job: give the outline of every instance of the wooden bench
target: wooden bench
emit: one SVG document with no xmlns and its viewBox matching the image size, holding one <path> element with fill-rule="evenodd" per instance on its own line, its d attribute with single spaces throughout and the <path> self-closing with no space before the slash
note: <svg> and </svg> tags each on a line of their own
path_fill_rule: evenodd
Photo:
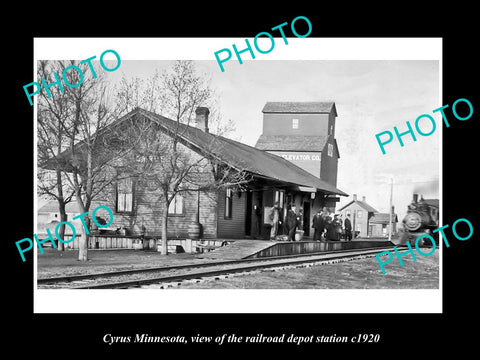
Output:
<svg viewBox="0 0 480 360">
<path fill-rule="evenodd" d="M 100 227 L 97 229 L 97 233 L 101 235 L 117 235 L 120 234 L 116 232 L 118 228 L 111 227 L 107 227 L 101 228 Z"/>
</svg>

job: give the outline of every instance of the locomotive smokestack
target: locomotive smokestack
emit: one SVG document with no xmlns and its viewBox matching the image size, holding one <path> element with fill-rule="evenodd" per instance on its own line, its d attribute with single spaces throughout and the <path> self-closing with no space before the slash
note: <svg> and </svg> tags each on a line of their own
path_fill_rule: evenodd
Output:
<svg viewBox="0 0 480 360">
<path fill-rule="evenodd" d="M 413 202 L 416 203 L 418 202 L 418 194 L 413 194 Z"/>
</svg>

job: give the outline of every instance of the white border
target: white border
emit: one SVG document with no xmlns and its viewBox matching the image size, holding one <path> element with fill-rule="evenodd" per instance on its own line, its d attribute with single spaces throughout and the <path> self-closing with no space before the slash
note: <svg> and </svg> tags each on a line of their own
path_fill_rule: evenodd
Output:
<svg viewBox="0 0 480 360">
<path fill-rule="evenodd" d="M 440 288 L 433 290 L 399 290 L 395 289 L 377 290 L 350 289 L 346 290 L 239 290 L 193 290 L 189 289 L 155 290 L 36 290 L 37 268 L 37 247 L 34 248 L 34 313 L 272 313 L 442 313 L 443 267 L 442 248 L 440 254 Z M 245 38 L 34 38 L 34 72 L 31 81 L 35 79 L 37 60 L 68 59 L 85 59 L 94 55 L 98 57 L 104 50 L 113 49 L 119 53 L 122 60 L 165 60 L 186 59 L 215 61 L 214 52 L 235 44 L 241 49 L 240 44 L 244 44 Z M 258 56 L 254 61 L 269 60 L 439 60 L 440 94 L 442 85 L 442 38 L 289 38 L 286 46 L 281 38 L 275 38 L 276 47 L 270 53 Z M 36 195 L 36 120 L 34 138 L 34 192 Z M 442 155 L 440 150 L 440 194 L 443 188 L 442 175 Z M 37 222 L 37 199 L 35 198 L 34 230 Z M 440 130 L 440 149 L 442 148 L 442 130 Z M 440 208 L 444 207 L 440 195 Z M 35 101 L 34 120 L 37 112 Z M 441 214 L 439 223 L 444 224 Z M 443 104 L 441 94 L 439 104 Z"/>
<path fill-rule="evenodd" d="M 62 60 L 77 59 L 82 60 L 95 55 L 97 59 L 102 52 L 108 49 L 113 49 L 118 52 L 123 60 L 175 60 L 179 59 L 198 60 L 215 60 L 214 52 L 227 48 L 233 49 L 231 44 L 235 44 L 240 52 L 245 46 L 245 38 L 96 38 L 34 38 L 34 60 Z M 275 38 L 275 48 L 269 53 L 263 55 L 255 51 L 256 55 L 255 61 L 264 60 L 442 60 L 442 38 L 287 38 L 289 45 L 285 45 L 282 38 Z M 250 59 L 250 55 L 246 53 L 243 58 Z M 253 39 L 248 39 L 253 49 Z M 234 55 L 230 61 L 235 60 Z"/>
</svg>

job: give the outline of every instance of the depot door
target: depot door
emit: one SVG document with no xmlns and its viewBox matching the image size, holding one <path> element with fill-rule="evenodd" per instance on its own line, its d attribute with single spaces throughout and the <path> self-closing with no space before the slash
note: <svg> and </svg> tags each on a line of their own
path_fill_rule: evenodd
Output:
<svg viewBox="0 0 480 360">
<path fill-rule="evenodd" d="M 310 202 L 304 202 L 303 205 L 303 224 L 304 236 L 310 236 Z"/>
<path fill-rule="evenodd" d="M 252 232 L 251 230 L 252 224 L 252 191 L 247 191 L 246 194 L 246 202 L 245 223 L 245 234 L 246 236 L 250 236 Z"/>
</svg>

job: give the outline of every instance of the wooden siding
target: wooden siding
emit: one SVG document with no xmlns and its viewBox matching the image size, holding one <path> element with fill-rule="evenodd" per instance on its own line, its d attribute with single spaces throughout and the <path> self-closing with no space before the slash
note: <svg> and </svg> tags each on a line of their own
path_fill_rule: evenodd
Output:
<svg viewBox="0 0 480 360">
<path fill-rule="evenodd" d="M 146 235 L 157 236 L 161 236 L 163 199 L 158 190 L 151 191 L 144 187 L 137 185 L 134 195 L 133 213 L 119 213 L 115 212 L 114 193 L 114 188 L 110 188 L 110 201 L 107 196 L 92 203 L 91 210 L 100 205 L 107 205 L 113 212 L 113 222 L 107 227 L 114 229 L 124 227 L 127 229 L 127 234 L 136 235 L 140 235 L 144 226 Z M 168 219 L 167 236 L 170 238 L 186 238 L 188 235 L 188 228 L 191 222 L 196 221 L 197 205 L 197 192 L 186 192 L 182 193 L 183 199 L 183 214 L 179 215 L 169 215 Z M 212 238 L 216 237 L 216 193 L 200 192 L 200 205 L 199 220 L 203 228 L 203 234 L 205 238 Z M 109 217 L 105 210 L 101 209 L 96 213 L 108 221 Z"/>
<path fill-rule="evenodd" d="M 225 190 L 223 190 L 218 192 L 217 221 L 217 237 L 234 238 L 243 238 L 245 234 L 246 199 L 246 193 L 241 193 L 240 199 L 235 191 L 232 196 L 232 215 L 231 219 L 225 219 Z"/>
<path fill-rule="evenodd" d="M 327 143 L 325 145 L 324 150 L 321 155 L 321 159 L 320 178 L 325 181 L 335 186 L 336 186 L 337 182 L 338 164 L 338 155 L 337 148 L 335 145 L 335 141 L 333 136 L 329 136 Z M 331 144 L 333 147 L 333 156 L 328 156 L 328 144 Z"/>
<path fill-rule="evenodd" d="M 327 134 L 330 118 L 328 114 L 324 114 L 288 113 L 284 114 L 280 113 L 263 113 L 263 135 L 309 135 L 307 136 Z M 292 119 L 297 119 L 299 120 L 297 129 L 292 129 Z"/>
<path fill-rule="evenodd" d="M 99 197 L 92 202 L 90 209 L 94 209 L 100 205 L 107 205 L 113 212 L 113 221 L 107 228 L 114 229 L 125 227 L 128 235 L 139 236 L 145 228 L 145 236 L 161 236 L 164 201 L 161 189 L 153 176 L 149 179 L 134 180 L 133 187 L 133 208 L 131 212 L 116 212 L 116 184 L 112 183 L 109 187 L 105 188 Z M 169 239 L 179 239 L 188 237 L 188 226 L 196 220 L 198 203 L 196 191 L 178 193 L 183 197 L 183 212 L 179 214 L 168 214 L 167 235 Z M 204 237 L 209 238 L 216 238 L 216 192 L 200 192 L 199 220 L 202 225 Z M 195 174 L 196 179 L 207 183 L 211 181 L 212 174 L 208 165 L 202 171 Z M 177 144 L 183 150 L 188 152 L 193 159 L 200 158 L 198 154 L 183 145 Z M 101 216 L 108 221 L 109 217 L 107 212 L 102 209 L 97 212 L 97 216 Z M 112 165 L 112 169 L 122 169 L 123 160 L 121 159 Z"/>
</svg>

